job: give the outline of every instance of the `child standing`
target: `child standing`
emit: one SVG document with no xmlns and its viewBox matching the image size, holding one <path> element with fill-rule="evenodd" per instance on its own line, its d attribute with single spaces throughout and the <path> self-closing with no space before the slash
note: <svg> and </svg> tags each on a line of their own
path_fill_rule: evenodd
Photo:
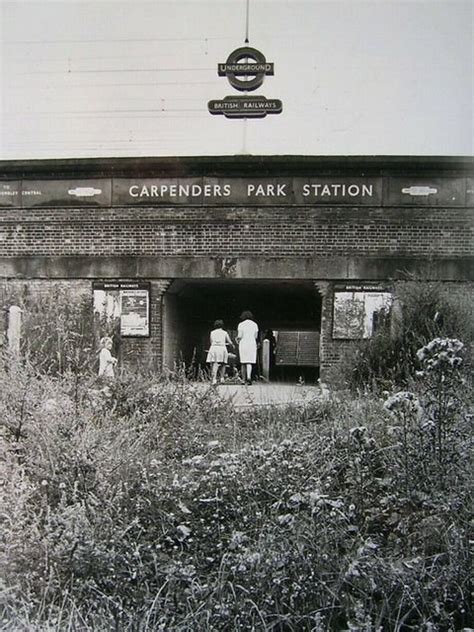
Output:
<svg viewBox="0 0 474 632">
<path fill-rule="evenodd" d="M 210 347 L 207 355 L 206 362 L 212 364 L 212 383 L 213 385 L 217 384 L 219 369 L 221 369 L 220 382 L 223 383 L 224 379 L 225 366 L 227 362 L 228 356 L 227 345 L 233 346 L 232 342 L 227 332 L 223 329 L 224 325 L 223 321 L 219 319 L 214 322 L 214 328 L 210 334 Z"/>
<path fill-rule="evenodd" d="M 114 367 L 117 362 L 116 358 L 112 356 L 111 351 L 113 343 L 112 339 L 107 336 L 100 339 L 101 349 L 99 355 L 99 371 L 98 373 L 99 377 L 110 378 L 114 378 Z"/>
</svg>

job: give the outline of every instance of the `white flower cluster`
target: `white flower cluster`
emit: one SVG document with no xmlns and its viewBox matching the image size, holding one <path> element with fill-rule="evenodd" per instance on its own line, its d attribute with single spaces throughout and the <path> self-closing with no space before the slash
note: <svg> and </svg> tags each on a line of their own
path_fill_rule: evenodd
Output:
<svg viewBox="0 0 474 632">
<path fill-rule="evenodd" d="M 422 413 L 422 409 L 418 399 L 415 394 L 409 391 L 399 391 L 387 399 L 384 403 L 384 408 L 389 411 L 395 414 L 399 414 L 412 415 L 417 417 Z"/>
<path fill-rule="evenodd" d="M 450 368 L 459 368 L 462 362 L 461 352 L 464 347 L 463 343 L 457 339 L 439 338 L 435 338 L 426 345 L 417 351 L 418 360 L 423 364 L 424 369 L 428 372 Z"/>
</svg>

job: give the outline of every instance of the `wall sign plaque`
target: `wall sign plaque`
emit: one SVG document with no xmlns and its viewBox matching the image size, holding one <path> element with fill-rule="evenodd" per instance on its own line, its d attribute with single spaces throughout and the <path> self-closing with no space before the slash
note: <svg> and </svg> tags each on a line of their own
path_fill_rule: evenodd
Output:
<svg viewBox="0 0 474 632">
<path fill-rule="evenodd" d="M 241 96 L 228 96 L 221 100 L 213 100 L 209 102 L 208 107 L 211 114 L 223 114 L 228 118 L 240 118 L 245 117 L 260 118 L 264 117 L 268 114 L 277 114 L 282 112 L 282 104 L 281 100 L 275 99 L 267 99 L 263 96 L 251 96 L 247 97 Z"/>
</svg>

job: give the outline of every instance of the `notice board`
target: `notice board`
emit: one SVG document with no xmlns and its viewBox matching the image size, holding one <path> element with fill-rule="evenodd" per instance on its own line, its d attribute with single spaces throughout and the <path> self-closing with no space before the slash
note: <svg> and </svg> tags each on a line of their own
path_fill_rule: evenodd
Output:
<svg viewBox="0 0 474 632">
<path fill-rule="evenodd" d="M 319 366 L 319 343 L 320 333 L 317 331 L 279 331 L 276 347 L 275 358 L 275 362 L 277 366 Z"/>
</svg>

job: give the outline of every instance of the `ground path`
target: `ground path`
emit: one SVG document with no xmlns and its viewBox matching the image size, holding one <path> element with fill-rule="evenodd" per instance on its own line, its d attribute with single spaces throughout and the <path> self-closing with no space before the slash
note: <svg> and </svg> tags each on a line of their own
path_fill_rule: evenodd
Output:
<svg viewBox="0 0 474 632">
<path fill-rule="evenodd" d="M 276 405 L 301 404 L 321 397 L 322 393 L 321 388 L 315 385 L 308 385 L 273 383 L 255 382 L 250 386 L 239 384 L 221 384 L 214 387 L 221 397 L 231 400 L 235 407 L 240 408 L 250 407 L 264 405 Z"/>
</svg>

